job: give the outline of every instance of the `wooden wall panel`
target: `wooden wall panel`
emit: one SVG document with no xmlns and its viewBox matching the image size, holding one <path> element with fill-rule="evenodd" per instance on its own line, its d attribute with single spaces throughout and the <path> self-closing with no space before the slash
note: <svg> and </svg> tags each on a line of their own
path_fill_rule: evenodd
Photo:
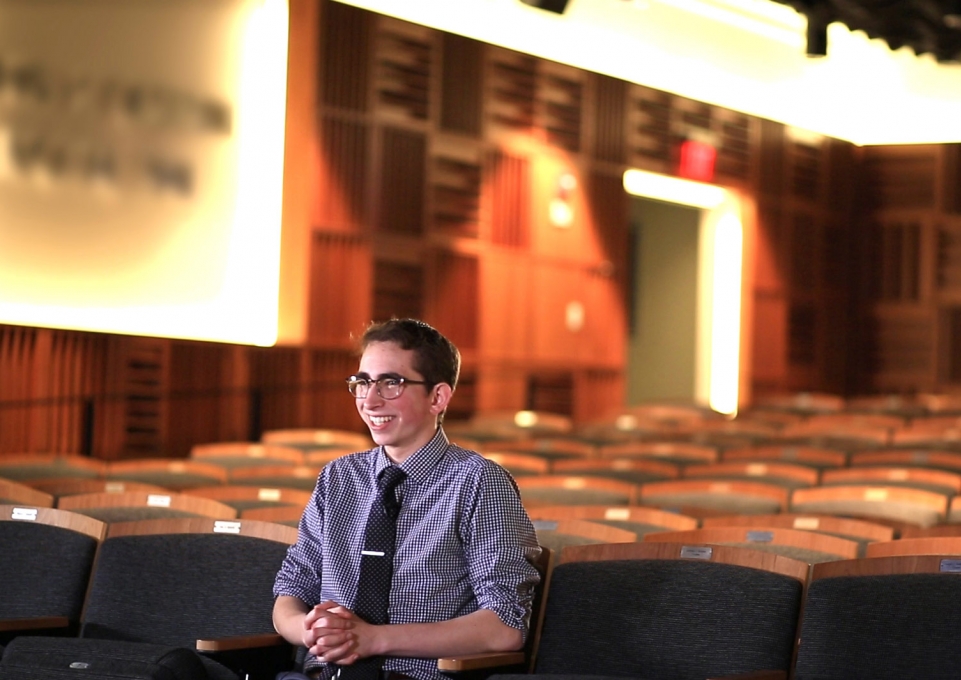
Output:
<svg viewBox="0 0 961 680">
<path fill-rule="evenodd" d="M 490 234 L 491 242 L 498 245 L 520 248 L 528 248 L 531 238 L 531 174 L 530 163 L 527 158 L 499 151 L 495 151 L 490 154 L 485 171 L 485 185 L 487 192 L 487 200 L 490 206 Z"/>
<path fill-rule="evenodd" d="M 444 334 L 463 352 L 473 352 L 477 350 L 479 338 L 478 328 L 479 324 L 480 268 L 476 257 L 451 253 L 446 251 L 440 250 L 433 252 L 426 318 L 444 330 Z"/>
<path fill-rule="evenodd" d="M 312 241 L 311 276 L 311 311 L 309 325 L 309 336 L 312 344 L 333 347 L 343 347 L 351 332 L 362 330 L 371 319 L 373 298 L 372 257 L 368 243 L 363 238 L 347 235 L 316 233 Z"/>
<path fill-rule="evenodd" d="M 527 362 L 531 360 L 532 318 L 531 310 L 536 299 L 533 295 L 534 274 L 525 255 L 508 249 L 491 249 L 480 262 L 480 278 L 479 349 L 482 359 L 493 363 L 508 360 Z"/>
<path fill-rule="evenodd" d="M 425 171 L 426 165 L 426 137 L 420 133 L 392 127 L 386 127 L 381 130 L 380 186 L 378 200 L 378 229 L 383 232 L 413 236 L 421 235 L 424 230 Z"/>
<path fill-rule="evenodd" d="M 361 232 L 369 220 L 368 179 L 369 129 L 361 123 L 329 115 L 322 118 L 320 128 L 320 153 L 319 184 L 316 191 L 315 225 L 324 229 L 354 232 Z"/>
<path fill-rule="evenodd" d="M 484 89 L 483 72 L 483 44 L 477 41 L 447 33 L 442 35 L 441 99 L 440 128 L 445 131 L 479 137 L 482 129 L 482 93 Z"/>
<path fill-rule="evenodd" d="M 321 81 L 322 103 L 328 107 L 359 112 L 368 110 L 370 79 L 370 53 L 372 13 L 336 2 L 322 2 L 322 28 L 318 70 Z"/>
</svg>

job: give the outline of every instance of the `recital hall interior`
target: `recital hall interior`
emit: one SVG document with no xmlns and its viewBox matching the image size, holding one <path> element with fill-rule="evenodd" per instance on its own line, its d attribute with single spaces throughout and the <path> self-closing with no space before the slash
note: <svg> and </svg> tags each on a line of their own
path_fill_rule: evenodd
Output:
<svg viewBox="0 0 961 680">
<path fill-rule="evenodd" d="M 961 8 L 949 2 L 777 2 L 765 0 L 134 0 L 122 3 L 0 0 L 0 486 L 0 533 L 18 521 L 35 520 L 91 536 L 101 559 L 66 624 L 110 627 L 115 608 L 96 609 L 102 593 L 152 569 L 123 563 L 109 577 L 103 547 L 129 533 L 128 520 L 196 521 L 189 532 L 235 533 L 269 543 L 264 553 L 240 552 L 236 562 L 264 561 L 250 621 L 190 638 L 272 633 L 268 587 L 324 464 L 371 444 L 344 380 L 357 369 L 356 340 L 371 321 L 411 317 L 433 324 L 459 347 L 464 365 L 443 426 L 452 440 L 496 461 L 512 474 L 546 553 L 542 571 L 553 579 L 538 599 L 528 648 L 505 661 L 539 671 L 665 677 L 633 642 L 614 665 L 583 668 L 565 655 L 582 585 L 597 577 L 594 607 L 613 613 L 629 589 L 657 602 L 653 584 L 671 582 L 672 610 L 732 614 L 711 624 L 654 614 L 656 646 L 694 678 L 773 668 L 777 678 L 948 677 L 958 668 L 956 574 L 961 566 L 961 329 Z M 883 589 L 839 593 L 841 577 L 918 573 L 933 580 L 886 582 Z M 691 563 L 734 565 L 781 581 L 733 586 Z M 637 630 L 602 616 L 592 661 Z M 191 602 L 217 589 L 184 575 L 196 594 L 156 595 L 156 604 Z M 868 651 L 886 634 L 901 654 L 894 659 Z M 444 658 L 438 667 L 455 674 L 481 662 Z M 652 571 L 618 573 L 617 560 L 642 560 Z M 174 611 L 167 641 L 181 646 L 183 630 Z M 721 665 L 697 665 L 722 647 L 731 654 Z M 738 629 L 738 644 L 716 641 L 717 632 Z M 915 635 L 919 620 L 948 633 Z M 708 652 L 691 652 L 692 630 Z M 807 646 L 796 647 L 799 616 Z M 0 624 L 0 646 L 15 638 Z"/>
</svg>

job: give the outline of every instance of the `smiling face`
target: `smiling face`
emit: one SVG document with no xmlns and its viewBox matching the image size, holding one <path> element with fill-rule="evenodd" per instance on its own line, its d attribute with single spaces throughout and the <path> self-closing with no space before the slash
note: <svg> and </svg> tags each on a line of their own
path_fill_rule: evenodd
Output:
<svg viewBox="0 0 961 680">
<path fill-rule="evenodd" d="M 437 418 L 446 408 L 451 395 L 451 387 L 445 383 L 434 385 L 407 384 L 399 397 L 389 400 L 383 399 L 373 384 L 365 398 L 355 399 L 358 412 L 368 427 L 374 442 L 385 447 L 387 455 L 396 463 L 401 463 L 429 441 L 435 434 L 437 427 Z M 367 346 L 362 355 L 357 375 L 372 380 L 389 377 L 420 381 L 425 378 L 413 368 L 415 355 L 413 350 L 405 350 L 393 342 L 376 342 Z"/>
</svg>

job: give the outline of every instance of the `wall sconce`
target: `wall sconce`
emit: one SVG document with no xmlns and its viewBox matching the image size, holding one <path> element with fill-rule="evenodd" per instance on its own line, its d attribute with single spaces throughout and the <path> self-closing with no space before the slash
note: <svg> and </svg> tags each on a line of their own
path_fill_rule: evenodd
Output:
<svg viewBox="0 0 961 680">
<path fill-rule="evenodd" d="M 549 204 L 549 218 L 552 225 L 561 228 L 568 228 L 574 223 L 574 212 L 572 202 L 572 196 L 577 187 L 577 178 L 569 172 L 564 172 L 558 177 L 555 193 Z"/>
</svg>

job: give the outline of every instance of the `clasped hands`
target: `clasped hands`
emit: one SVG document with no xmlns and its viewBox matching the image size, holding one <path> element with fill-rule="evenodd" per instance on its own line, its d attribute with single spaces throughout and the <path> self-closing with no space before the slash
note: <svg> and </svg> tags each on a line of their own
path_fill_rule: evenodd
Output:
<svg viewBox="0 0 961 680">
<path fill-rule="evenodd" d="M 375 626 L 364 621 L 352 611 L 329 599 L 317 605 L 306 614 L 304 621 L 303 644 L 307 647 L 309 652 L 324 662 L 349 665 L 361 658 L 373 655 L 373 637 Z"/>
</svg>

